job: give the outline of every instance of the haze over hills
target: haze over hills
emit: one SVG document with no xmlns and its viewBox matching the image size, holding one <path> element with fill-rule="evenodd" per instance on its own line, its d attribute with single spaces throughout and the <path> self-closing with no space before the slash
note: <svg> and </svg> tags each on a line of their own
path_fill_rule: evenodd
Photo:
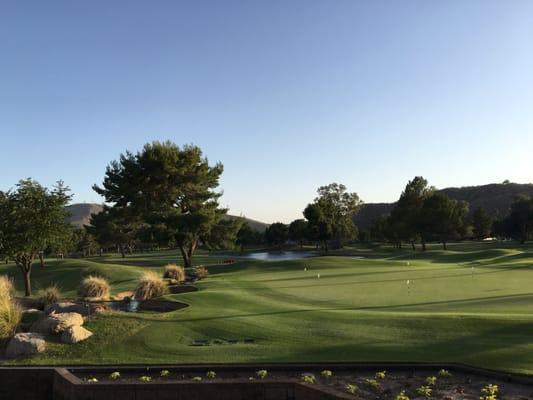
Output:
<svg viewBox="0 0 533 400">
<path fill-rule="evenodd" d="M 511 204 L 517 197 L 522 195 L 533 197 L 533 184 L 501 183 L 499 184 L 491 184 L 476 186 L 461 187 L 457 188 L 454 187 L 438 190 L 451 198 L 460 201 L 465 201 L 469 203 L 470 213 L 481 207 L 498 219 L 507 215 Z M 367 230 L 378 218 L 389 214 L 395 203 L 368 203 L 363 205 L 361 209 L 354 219 L 360 230 Z"/>
<path fill-rule="evenodd" d="M 85 225 L 89 225 L 91 214 L 96 214 L 102 211 L 103 207 L 102 205 L 93 203 L 75 203 L 67 206 L 67 210 L 69 211 L 71 215 L 68 221 L 73 225 L 79 228 L 83 227 Z M 253 219 L 245 218 L 245 219 L 251 228 L 260 232 L 264 232 L 269 224 L 254 220 Z M 239 217 L 238 216 L 229 215 L 226 217 L 234 219 Z"/>
</svg>

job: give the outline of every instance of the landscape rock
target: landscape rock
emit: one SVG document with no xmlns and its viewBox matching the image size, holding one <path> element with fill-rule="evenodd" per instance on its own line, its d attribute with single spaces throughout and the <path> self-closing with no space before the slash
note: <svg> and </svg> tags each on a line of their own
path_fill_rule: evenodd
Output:
<svg viewBox="0 0 533 400">
<path fill-rule="evenodd" d="M 6 358 L 14 358 L 26 356 L 44 352 L 46 349 L 46 343 L 42 335 L 35 333 L 17 333 L 9 342 L 6 351 Z"/>
<path fill-rule="evenodd" d="M 59 314 L 60 313 L 72 313 L 72 312 L 81 314 L 83 316 L 87 316 L 90 310 L 90 306 L 84 304 L 71 302 L 61 302 L 59 303 L 54 303 L 46 306 L 44 311 L 48 314 L 55 313 Z"/>
<path fill-rule="evenodd" d="M 39 320 L 32 325 L 31 330 L 33 332 L 44 334 L 55 334 L 63 332 L 66 329 L 72 326 L 79 326 L 83 325 L 84 320 L 81 314 L 73 312 L 65 313 L 54 313 L 54 312 L 46 317 Z"/>
<path fill-rule="evenodd" d="M 80 342 L 87 339 L 93 335 L 93 333 L 81 326 L 71 326 L 63 331 L 60 339 L 63 343 L 72 344 Z"/>
</svg>

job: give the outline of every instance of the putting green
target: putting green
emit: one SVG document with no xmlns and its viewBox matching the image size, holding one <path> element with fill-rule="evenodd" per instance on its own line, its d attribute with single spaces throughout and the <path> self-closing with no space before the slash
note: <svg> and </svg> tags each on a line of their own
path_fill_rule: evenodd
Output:
<svg viewBox="0 0 533 400">
<path fill-rule="evenodd" d="M 210 265 L 210 277 L 198 284 L 199 292 L 166 296 L 190 304 L 189 308 L 166 314 L 111 314 L 93 319 L 86 324 L 96 335 L 88 341 L 75 346 L 52 343 L 48 352 L 41 356 L 17 362 L 37 364 L 117 363 L 276 362 L 323 361 L 413 361 L 458 362 L 501 370 L 533 373 L 533 254 L 530 249 L 511 245 L 474 244 L 450 246 L 447 252 L 435 247 L 426 253 L 406 251 L 346 249 L 340 255 L 279 262 L 241 261 L 234 265 Z M 175 253 L 161 252 L 122 259 L 110 257 L 75 260 L 51 261 L 44 271 L 36 264 L 33 279 L 37 287 L 55 281 L 67 295 L 73 295 L 82 275 L 94 272 L 107 277 L 113 285 L 114 292 L 131 289 L 140 273 L 147 269 L 156 269 L 175 259 Z M 220 262 L 221 258 L 202 255 L 197 261 L 208 265 Z M 2 266 L 0 272 L 17 273 L 14 266 Z"/>
</svg>

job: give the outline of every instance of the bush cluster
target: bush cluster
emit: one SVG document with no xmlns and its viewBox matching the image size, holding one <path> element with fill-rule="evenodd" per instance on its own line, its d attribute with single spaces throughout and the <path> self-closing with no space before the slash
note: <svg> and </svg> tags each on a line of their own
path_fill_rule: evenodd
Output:
<svg viewBox="0 0 533 400">
<path fill-rule="evenodd" d="M 146 300 L 162 296 L 166 292 L 167 286 L 164 280 L 160 276 L 153 272 L 147 272 L 142 275 L 136 288 L 134 295 L 135 299 L 140 300 Z"/>
<path fill-rule="evenodd" d="M 56 285 L 52 285 L 48 287 L 38 291 L 38 295 L 39 303 L 44 307 L 45 307 L 51 304 L 58 303 L 62 298 L 60 290 Z"/>
<path fill-rule="evenodd" d="M 184 268 L 175 264 L 169 264 L 165 266 L 164 274 L 163 277 L 167 279 L 170 279 L 176 281 L 177 283 L 181 283 L 185 281 L 185 277 L 186 277 Z"/>
<path fill-rule="evenodd" d="M 11 279 L 5 276 L 0 276 L 0 339 L 6 339 L 12 337 L 15 333 L 18 326 L 22 318 L 22 309 L 15 303 L 14 299 L 15 291 L 13 283 Z"/>
<path fill-rule="evenodd" d="M 79 289 L 79 295 L 84 298 L 96 299 L 105 300 L 109 299 L 110 295 L 110 286 L 106 279 L 96 276 L 90 275 L 83 279 Z"/>
</svg>

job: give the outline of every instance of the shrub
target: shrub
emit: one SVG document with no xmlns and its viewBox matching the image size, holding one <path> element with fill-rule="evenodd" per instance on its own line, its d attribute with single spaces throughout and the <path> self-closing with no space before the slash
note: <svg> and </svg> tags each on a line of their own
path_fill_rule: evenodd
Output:
<svg viewBox="0 0 533 400">
<path fill-rule="evenodd" d="M 420 396 L 427 397 L 425 398 L 430 398 L 432 394 L 432 390 L 431 387 L 427 386 L 421 386 L 416 389 L 416 393 Z"/>
<path fill-rule="evenodd" d="M 84 278 L 79 289 L 79 295 L 84 298 L 89 298 L 100 299 L 105 300 L 109 298 L 110 294 L 110 286 L 106 279 L 96 276 L 91 275 Z"/>
<path fill-rule="evenodd" d="M 149 376 L 142 376 L 138 379 L 142 382 L 151 382 L 152 380 L 153 379 Z"/>
<path fill-rule="evenodd" d="M 311 374 L 303 374 L 301 378 L 304 383 L 311 384 L 315 384 L 316 382 L 315 376 Z"/>
<path fill-rule="evenodd" d="M 121 376 L 120 372 L 116 371 L 114 372 L 112 372 L 109 376 L 110 379 L 115 380 L 119 379 Z"/>
<path fill-rule="evenodd" d="M 379 380 L 385 379 L 386 375 L 386 371 L 380 371 L 375 374 L 375 379 L 381 379 Z"/>
<path fill-rule="evenodd" d="M 18 326 L 22 318 L 22 311 L 20 307 L 14 302 L 10 295 L 5 295 L 0 297 L 0 339 L 6 339 L 12 337 L 15 333 Z"/>
<path fill-rule="evenodd" d="M 0 276 L 0 298 L 6 298 L 10 300 L 14 298 L 15 294 L 15 290 L 14 286 L 13 281 L 12 279 L 8 277 L 3 275 L 4 276 Z"/>
<path fill-rule="evenodd" d="M 355 395 L 358 391 L 359 389 L 357 385 L 353 384 L 347 384 L 345 387 L 345 391 L 350 394 Z"/>
<path fill-rule="evenodd" d="M 146 300 L 161 296 L 165 293 L 166 289 L 166 285 L 162 278 L 153 272 L 145 272 L 141 277 L 135 291 L 134 297 L 138 300 Z"/>
<path fill-rule="evenodd" d="M 369 378 L 365 380 L 366 385 L 372 390 L 376 392 L 380 391 L 381 390 L 381 386 L 379 382 L 375 379 L 373 379 Z"/>
<path fill-rule="evenodd" d="M 40 303 L 45 307 L 51 304 L 58 303 L 62 298 L 60 290 L 56 285 L 52 285 L 48 287 L 38 291 L 38 298 Z"/>
<path fill-rule="evenodd" d="M 213 371 L 209 371 L 206 373 L 206 377 L 209 379 L 213 379 L 216 378 L 216 373 Z"/>
<path fill-rule="evenodd" d="M 259 370 L 256 372 L 256 376 L 260 379 L 262 380 L 266 378 L 268 374 L 267 370 Z"/>
<path fill-rule="evenodd" d="M 438 376 L 441 378 L 448 378 L 452 377 L 452 375 L 449 371 L 445 369 L 441 369 L 440 371 L 439 369 Z"/>
<path fill-rule="evenodd" d="M 437 381 L 437 378 L 434 376 L 428 376 L 425 381 L 426 385 L 431 386 L 435 386 Z"/>
<path fill-rule="evenodd" d="M 482 389 L 481 392 L 480 400 L 497 400 L 497 394 L 498 396 L 499 389 L 497 385 L 489 384 Z"/>
<path fill-rule="evenodd" d="M 181 283 L 185 281 L 185 272 L 184 268 L 175 264 L 169 264 L 165 266 L 164 274 L 163 277 L 174 281 L 177 283 Z"/>
<path fill-rule="evenodd" d="M 194 267 L 194 275 L 196 278 L 196 279 L 200 280 L 208 277 L 209 273 L 208 269 L 206 267 L 202 266 L 196 266 L 198 267 Z"/>
<path fill-rule="evenodd" d="M 98 379 L 94 377 L 89 377 L 88 379 L 87 377 L 87 382 L 90 383 L 97 383 L 98 381 Z"/>
<path fill-rule="evenodd" d="M 408 396 L 405 393 L 405 391 L 401 391 L 395 398 L 395 400 L 410 400 Z"/>
<path fill-rule="evenodd" d="M 198 376 L 196 376 L 192 378 L 192 381 L 198 382 L 202 381 L 202 377 Z"/>
<path fill-rule="evenodd" d="M 12 337 L 15 333 L 18 326 L 22 318 L 22 309 L 14 302 L 15 290 L 12 279 L 6 276 L 0 276 L 0 339 L 6 339 Z"/>
<path fill-rule="evenodd" d="M 321 371 L 321 376 L 325 379 L 330 379 L 333 375 L 332 371 L 330 370 L 325 370 Z"/>
<path fill-rule="evenodd" d="M 160 376 L 163 377 L 168 377 L 170 375 L 170 371 L 168 370 L 164 370 L 160 371 Z"/>
</svg>

